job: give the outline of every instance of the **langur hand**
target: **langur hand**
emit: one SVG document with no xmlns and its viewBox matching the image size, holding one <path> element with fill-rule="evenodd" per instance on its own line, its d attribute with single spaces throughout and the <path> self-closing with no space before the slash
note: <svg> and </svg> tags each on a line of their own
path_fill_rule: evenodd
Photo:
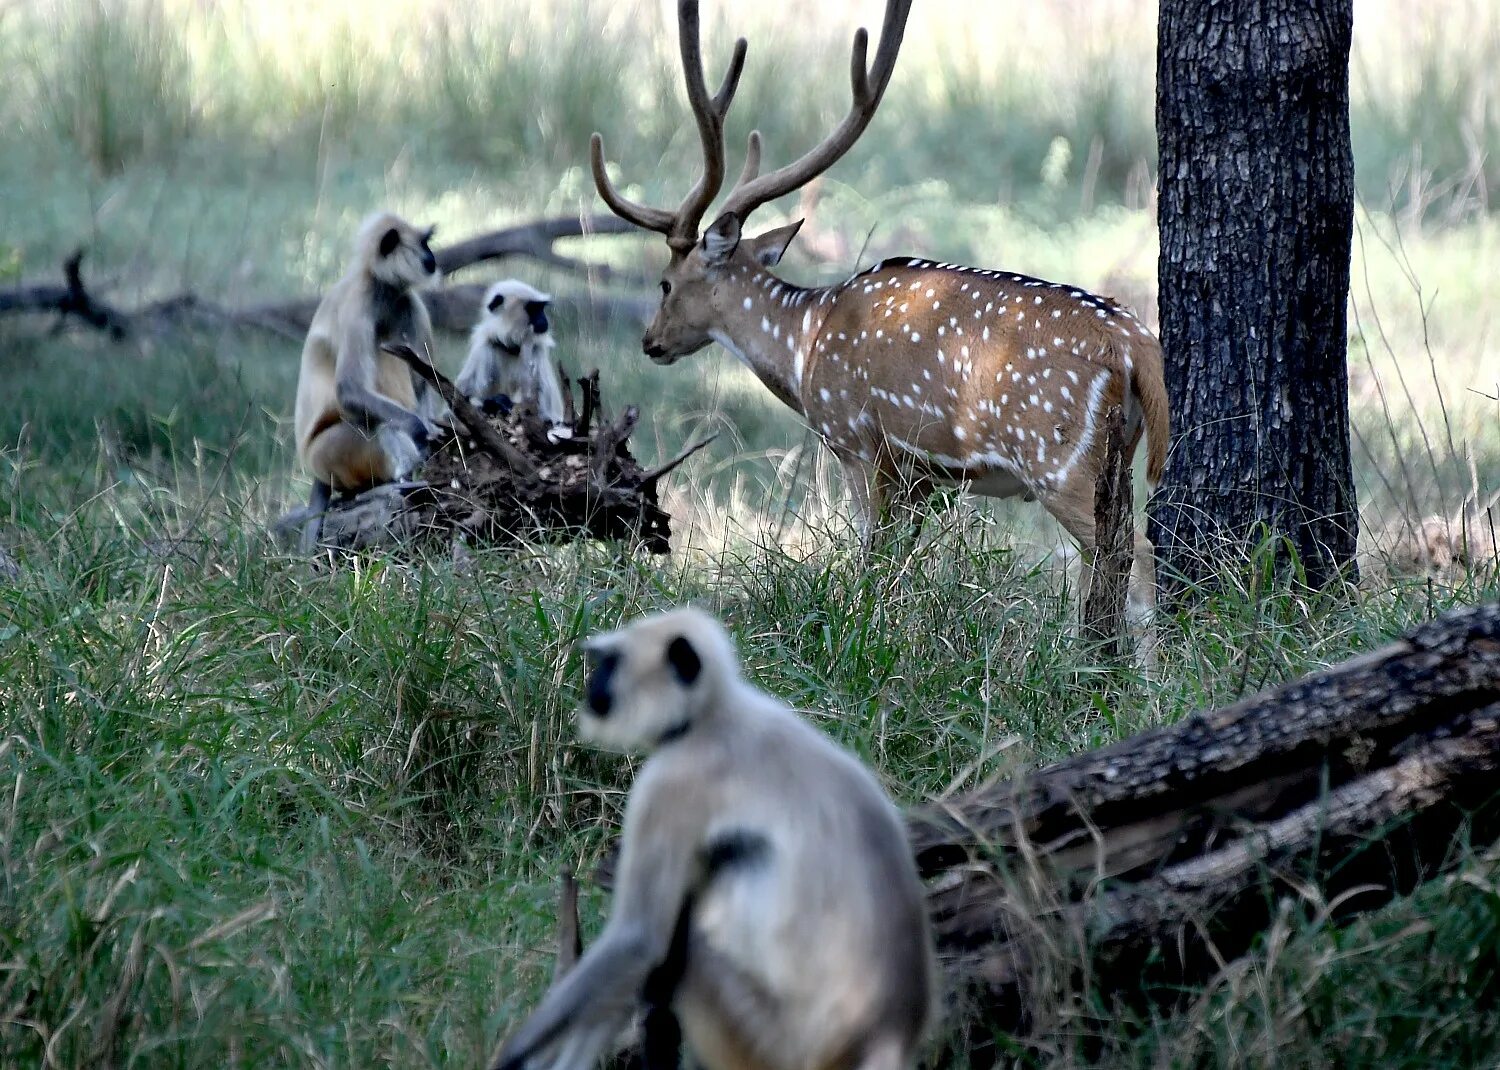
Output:
<svg viewBox="0 0 1500 1070">
<path fill-rule="evenodd" d="M 430 455 L 433 449 L 434 442 L 444 437 L 444 429 L 438 425 L 420 417 L 415 417 L 408 432 L 414 444 L 423 458 Z"/>
</svg>

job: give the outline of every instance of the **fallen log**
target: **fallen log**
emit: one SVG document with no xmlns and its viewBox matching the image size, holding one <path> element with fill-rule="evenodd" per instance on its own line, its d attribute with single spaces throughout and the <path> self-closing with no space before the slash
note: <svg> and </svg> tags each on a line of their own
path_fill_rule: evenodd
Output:
<svg viewBox="0 0 1500 1070">
<path fill-rule="evenodd" d="M 294 340 L 303 338 L 321 298 L 317 295 L 236 306 L 225 305 L 189 291 L 127 309 L 111 304 L 89 290 L 81 276 L 82 249 L 64 261 L 64 281 L 23 284 L 0 289 L 0 314 L 47 313 L 78 320 L 119 339 L 132 334 L 159 333 L 190 327 L 230 327 L 265 330 Z M 435 252 L 445 277 L 478 264 L 521 258 L 552 268 L 586 276 L 590 285 L 581 291 L 557 293 L 553 303 L 586 318 L 644 323 L 652 313 L 654 301 L 638 293 L 647 283 L 641 275 L 557 253 L 556 242 L 565 238 L 636 233 L 634 227 L 612 216 L 563 216 L 532 221 L 471 237 Z M 465 332 L 474 324 L 485 286 L 480 283 L 444 285 L 423 293 L 436 329 Z M 612 295 L 597 291 L 595 284 L 620 283 L 637 289 L 637 294 Z"/>
<path fill-rule="evenodd" d="M 954 1010 L 948 1018 L 953 1041 L 971 1066 L 995 1060 L 994 1032 L 1022 1035 L 1038 1027 L 1039 1011 L 1087 983 L 1103 1005 L 1149 1000 L 1168 1005 L 1249 949 L 1283 903 L 1306 904 L 1336 918 L 1377 907 L 1456 863 L 1459 836 L 1478 847 L 1500 838 L 1500 607 L 1499 603 L 1449 612 L 1382 649 L 1235 703 L 1064 761 L 998 785 L 919 807 L 907 819 L 914 857 L 929 883 L 929 908 Z M 608 884 L 607 864 L 595 876 Z"/>
<path fill-rule="evenodd" d="M 436 541 L 509 545 L 524 541 L 552 542 L 591 539 L 641 545 L 652 553 L 669 553 L 670 517 L 659 505 L 658 487 L 663 477 L 713 439 L 700 440 L 657 468 L 644 469 L 631 454 L 627 442 L 639 416 L 635 407 L 626 407 L 617 418 L 608 419 L 600 402 L 597 370 L 578 383 L 582 404 L 574 404 L 574 382 L 562 375 L 567 404 L 562 429 L 545 424 L 530 406 L 486 416 L 457 391 L 452 382 L 408 346 L 386 346 L 439 392 L 459 422 L 452 436 L 440 442 L 418 472 L 419 485 L 386 485 L 332 503 L 323 516 L 321 546 L 342 551 L 429 546 Z M 276 525 L 276 533 L 289 542 L 308 514 L 297 509 Z"/>
</svg>

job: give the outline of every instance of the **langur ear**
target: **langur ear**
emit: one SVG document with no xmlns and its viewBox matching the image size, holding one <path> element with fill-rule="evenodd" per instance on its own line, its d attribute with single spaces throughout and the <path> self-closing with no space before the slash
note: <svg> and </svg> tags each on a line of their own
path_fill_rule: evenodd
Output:
<svg viewBox="0 0 1500 1070">
<path fill-rule="evenodd" d="M 681 683 L 690 685 L 701 675 L 702 659 L 692 644 L 686 637 L 678 636 L 669 643 L 666 652 L 666 659 Z"/>
<path fill-rule="evenodd" d="M 494 312 L 503 306 L 504 302 L 504 294 L 497 294 L 488 302 L 487 309 L 490 312 Z"/>
<path fill-rule="evenodd" d="M 394 252 L 401 242 L 400 232 L 394 227 L 385 232 L 381 239 L 378 247 L 380 256 L 385 257 Z"/>
</svg>

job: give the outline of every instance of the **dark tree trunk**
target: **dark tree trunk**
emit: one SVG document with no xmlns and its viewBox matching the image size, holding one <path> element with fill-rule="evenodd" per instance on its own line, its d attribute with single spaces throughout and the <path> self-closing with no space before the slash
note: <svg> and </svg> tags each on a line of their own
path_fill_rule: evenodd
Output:
<svg viewBox="0 0 1500 1070">
<path fill-rule="evenodd" d="M 1348 65 L 1352 28 L 1352 0 L 1160 0 L 1157 122 L 1160 158 L 1160 319 L 1174 434 L 1171 458 L 1152 505 L 1150 533 L 1169 589 L 1176 574 L 1190 581 L 1208 579 L 1227 547 L 1242 553 L 1270 534 L 1295 551 L 1313 588 L 1353 573 L 1357 523 L 1351 467 L 1346 355 L 1346 313 L 1353 215 L 1353 172 L 1348 109 Z"/>
</svg>

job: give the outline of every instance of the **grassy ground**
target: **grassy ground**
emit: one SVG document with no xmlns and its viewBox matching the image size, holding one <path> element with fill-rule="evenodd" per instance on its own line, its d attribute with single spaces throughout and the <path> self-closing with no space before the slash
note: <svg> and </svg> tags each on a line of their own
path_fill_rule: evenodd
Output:
<svg viewBox="0 0 1500 1070">
<path fill-rule="evenodd" d="M 684 528 L 672 561 L 623 563 L 593 548 L 318 573 L 275 552 L 260 530 L 303 491 L 286 442 L 297 347 L 272 338 L 215 333 L 114 342 L 40 321 L 0 320 L 0 362 L 14 399 L 0 411 L 0 543 L 21 565 L 0 595 L 0 1066 L 474 1066 L 547 980 L 554 875 L 595 858 L 615 820 L 630 766 L 571 746 L 576 638 L 644 610 L 694 598 L 728 617 L 753 675 L 872 762 L 901 801 L 918 801 L 1127 735 L 1369 648 L 1446 605 L 1500 596 L 1493 568 L 1441 585 L 1385 574 L 1378 553 L 1406 519 L 1457 508 L 1473 480 L 1492 493 L 1500 468 L 1500 372 L 1489 291 L 1500 235 L 1486 192 L 1500 184 L 1500 19 L 1482 3 L 1361 3 L 1353 90 L 1362 205 L 1349 351 L 1369 580 L 1353 602 L 1319 603 L 1258 589 L 1248 571 L 1212 601 L 1164 620 L 1158 672 L 1105 681 L 1079 661 L 1061 582 L 1043 560 L 1058 536 L 1033 510 L 944 501 L 921 560 L 855 568 L 835 485 L 804 432 L 746 375 L 716 353 L 667 371 L 645 365 L 632 332 L 559 323 L 567 364 L 602 367 L 610 397 L 649 403 L 639 447 L 664 454 L 701 429 L 727 432 L 678 482 L 671 503 Z M 661 4 L 187 4 L 57 2 L 0 8 L 0 62 L 15 78 L 0 104 L 0 273 L 48 277 L 76 243 L 123 304 L 188 287 L 227 301 L 309 292 L 335 277 L 351 224 L 378 204 L 437 222 L 448 237 L 590 202 L 580 147 L 596 125 L 642 195 L 678 196 L 693 137 L 681 125 Z M 920 17 L 877 126 L 824 187 L 811 224 L 839 250 L 832 264 L 797 258 L 788 272 L 814 279 L 898 250 L 999 265 L 1106 289 L 1150 308 L 1155 252 L 1151 206 L 1150 4 L 972 4 Z M 1490 860 L 1466 855 L 1460 874 L 1345 930 L 1324 925 L 1317 901 L 1296 904 L 1253 954 L 1174 1019 L 1097 1021 L 1093 995 L 1048 1010 L 1055 1025 L 1033 1065 L 1325 1066 L 1480 1066 L 1500 1059 L 1500 901 Z M 802 147 L 836 116 L 847 28 L 879 4 L 821 4 L 802 24 L 738 11 L 753 45 L 734 133 L 759 125 L 776 155 Z M 629 239 L 589 255 L 659 256 Z M 709 54 L 722 57 L 730 27 L 713 23 Z M 787 94 L 789 71 L 814 85 Z"/>
</svg>

